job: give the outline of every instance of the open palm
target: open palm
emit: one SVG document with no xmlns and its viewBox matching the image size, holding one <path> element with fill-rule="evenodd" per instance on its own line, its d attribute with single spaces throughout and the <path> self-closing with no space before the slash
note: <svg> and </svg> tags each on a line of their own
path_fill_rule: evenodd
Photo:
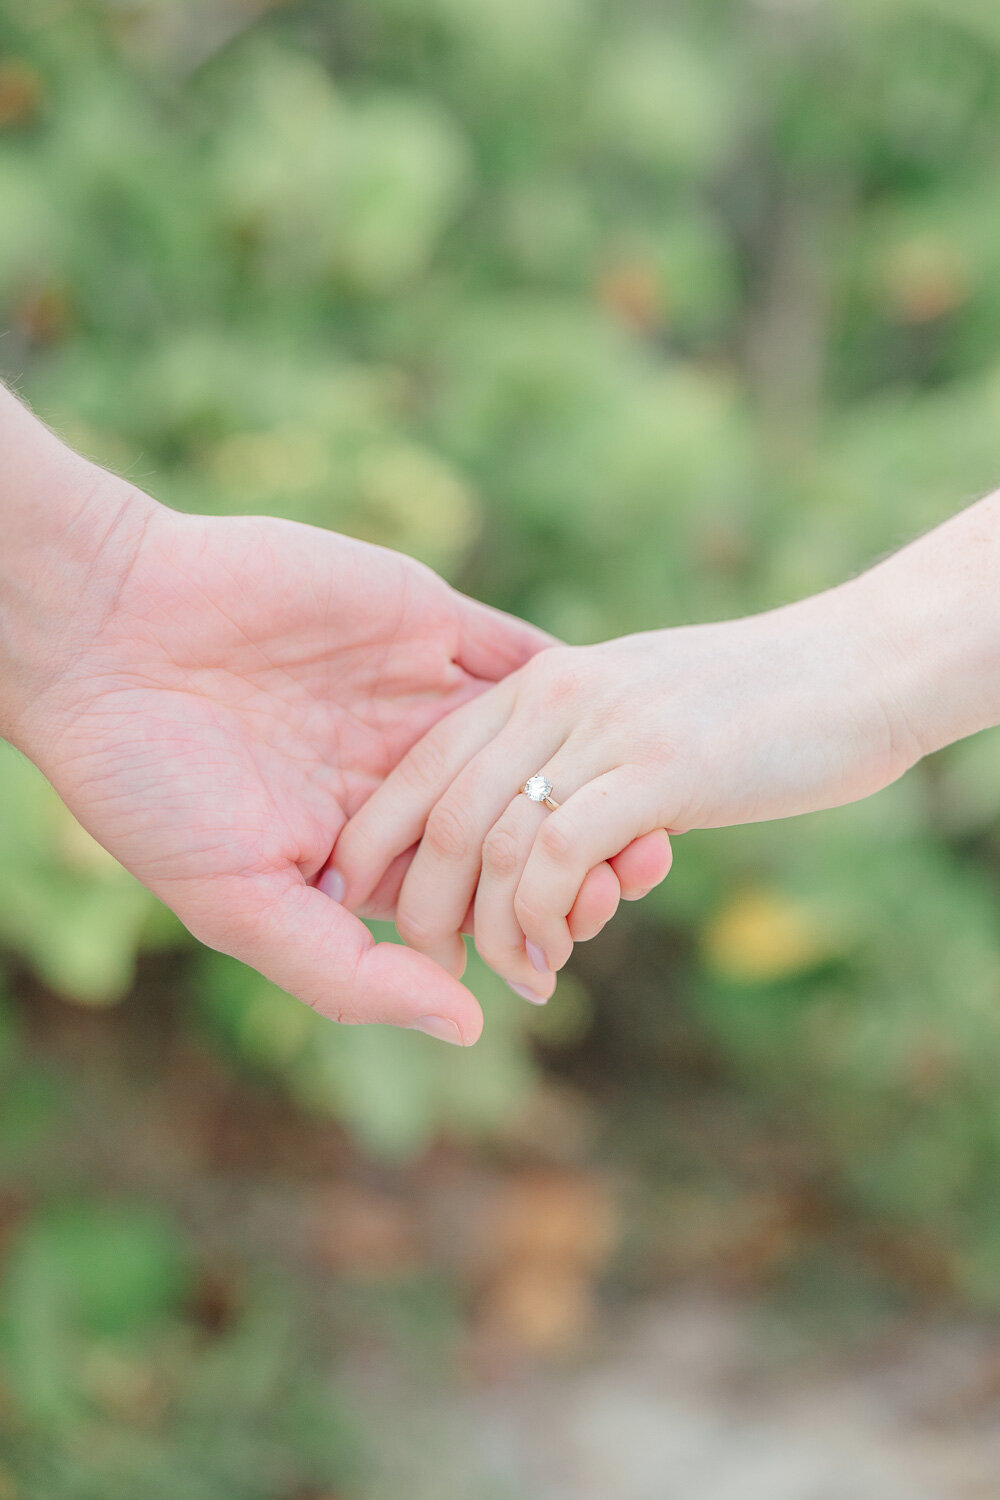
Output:
<svg viewBox="0 0 1000 1500">
<path fill-rule="evenodd" d="M 473 1041 L 482 1026 L 477 1004 L 465 988 L 430 960 L 394 944 L 375 945 L 361 922 L 314 886 L 342 825 L 415 740 L 440 717 L 528 658 L 548 637 L 458 594 L 424 566 L 395 553 L 309 527 L 273 519 L 187 516 L 157 507 L 147 512 L 125 576 L 109 605 L 78 620 L 72 644 L 33 705 L 33 755 L 80 821 L 204 942 L 243 959 L 327 1015 L 340 1019 L 417 1024 L 446 1039 Z M 391 879 L 369 914 L 391 916 L 394 893 Z"/>
</svg>

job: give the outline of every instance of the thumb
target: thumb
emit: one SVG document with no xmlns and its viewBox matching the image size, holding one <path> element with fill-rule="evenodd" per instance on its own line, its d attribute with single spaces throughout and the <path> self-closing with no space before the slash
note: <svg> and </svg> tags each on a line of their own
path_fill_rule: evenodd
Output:
<svg viewBox="0 0 1000 1500">
<path fill-rule="evenodd" d="M 552 636 L 530 624 L 455 592 L 459 640 L 456 660 L 468 673 L 481 679 L 497 681 L 521 666 L 539 651 L 559 643 Z"/>
<path fill-rule="evenodd" d="M 417 1030 L 458 1045 L 472 1045 L 482 1032 L 483 1018 L 478 1002 L 465 987 L 426 956 L 394 943 L 377 943 L 360 920 L 320 890 L 310 886 L 296 873 L 259 884 L 244 878 L 232 884 L 253 889 L 233 891 L 232 916 L 221 931 L 216 924 L 189 923 L 196 937 L 244 962 L 324 1016 L 348 1024 L 382 1023 Z"/>
</svg>

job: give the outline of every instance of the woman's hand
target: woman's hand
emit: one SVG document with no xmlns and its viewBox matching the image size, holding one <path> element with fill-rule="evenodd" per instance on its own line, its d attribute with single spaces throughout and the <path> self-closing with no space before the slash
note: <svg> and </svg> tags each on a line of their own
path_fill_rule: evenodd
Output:
<svg viewBox="0 0 1000 1500">
<path fill-rule="evenodd" d="M 588 871 L 643 834 L 666 843 L 662 833 L 774 818 L 844 803 L 874 792 L 899 776 L 921 753 L 887 692 L 893 651 L 854 604 L 849 586 L 800 604 L 736 622 L 653 632 L 581 649 L 554 647 L 432 729 L 409 753 L 342 831 L 333 856 L 350 904 L 362 905 L 397 855 L 422 839 L 398 895 L 396 924 L 407 943 L 460 974 L 463 957 L 458 931 L 473 900 L 476 945 L 483 958 L 513 985 L 546 999 L 573 947 L 568 919 Z M 536 772 L 551 784 L 558 811 L 533 802 L 518 790 Z"/>
</svg>

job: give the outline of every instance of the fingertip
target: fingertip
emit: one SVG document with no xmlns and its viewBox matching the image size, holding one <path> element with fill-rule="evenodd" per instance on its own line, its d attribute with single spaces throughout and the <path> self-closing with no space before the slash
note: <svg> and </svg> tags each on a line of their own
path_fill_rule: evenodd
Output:
<svg viewBox="0 0 1000 1500">
<path fill-rule="evenodd" d="M 466 987 L 431 958 L 397 943 L 376 943 L 363 957 L 361 983 L 365 990 L 392 998 L 376 1019 L 407 1029 L 429 1030 L 425 1024 L 430 1016 L 451 1024 L 456 1030 L 462 1046 L 471 1046 L 478 1040 L 483 1030 L 484 1018 L 478 1002 Z M 443 1028 L 433 1034 L 442 1040 L 449 1039 Z"/>
<path fill-rule="evenodd" d="M 459 639 L 458 662 L 472 676 L 491 682 L 498 681 L 523 665 L 539 651 L 557 644 L 554 638 L 533 625 L 461 594 L 455 593 L 458 604 Z"/>
<path fill-rule="evenodd" d="M 605 862 L 588 872 L 567 919 L 569 930 L 574 942 L 588 941 L 597 936 L 616 913 L 622 894 L 619 878 L 610 864 Z"/>
<path fill-rule="evenodd" d="M 418 1031 L 433 1038 L 453 1045 L 466 1046 L 458 1027 L 454 1021 L 437 1015 L 429 1015 L 418 1018 L 407 1029 Z"/>
<path fill-rule="evenodd" d="M 378 872 L 369 871 L 370 857 L 366 859 L 367 848 L 354 849 L 357 842 L 349 821 L 339 833 L 327 864 L 315 882 L 316 888 L 333 900 L 355 911 L 366 902 L 378 881 Z"/>
<path fill-rule="evenodd" d="M 316 883 L 318 889 L 325 895 L 339 904 L 343 904 L 347 889 L 346 880 L 342 872 L 331 864 L 322 873 Z"/>
<path fill-rule="evenodd" d="M 549 964 L 541 947 L 527 939 L 525 945 L 528 958 L 534 968 L 541 973 L 549 973 Z"/>
<path fill-rule="evenodd" d="M 233 908 L 239 911 L 223 932 L 216 921 L 211 927 L 185 916 L 188 926 L 205 941 L 247 963 L 325 1018 L 352 1024 L 383 1023 L 407 1028 L 431 1015 L 453 1023 L 464 1046 L 473 1044 L 482 1032 L 483 1018 L 478 1002 L 466 987 L 429 958 L 398 943 L 377 943 L 359 918 L 290 871 L 264 888 L 242 879 L 234 882 Z"/>
<path fill-rule="evenodd" d="M 665 879 L 671 868 L 673 855 L 670 839 L 664 829 L 656 829 L 635 840 L 609 862 L 619 881 L 622 900 L 634 901 L 640 899 Z"/>
<path fill-rule="evenodd" d="M 468 956 L 465 943 L 460 936 L 457 936 L 439 949 L 427 950 L 427 955 L 444 970 L 457 980 L 461 980 L 467 966 Z"/>
<path fill-rule="evenodd" d="M 383 830 L 373 822 L 370 800 L 344 826 L 337 837 L 327 865 L 315 884 L 323 893 L 354 911 L 367 911 L 383 899 L 385 887 L 395 881 L 401 883 L 402 873 L 396 873 L 401 861 L 404 872 L 408 850 L 400 853 L 383 838 Z"/>
<path fill-rule="evenodd" d="M 548 994 L 541 994 L 527 986 L 507 980 L 509 987 L 513 992 L 533 1005 L 540 1006 L 547 1004 L 552 992 Z"/>
</svg>

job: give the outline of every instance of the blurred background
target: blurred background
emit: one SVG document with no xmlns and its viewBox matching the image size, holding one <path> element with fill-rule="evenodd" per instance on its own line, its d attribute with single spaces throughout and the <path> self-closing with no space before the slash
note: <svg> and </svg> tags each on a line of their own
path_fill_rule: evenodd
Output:
<svg viewBox="0 0 1000 1500">
<path fill-rule="evenodd" d="M 0 756 L 0 1500 L 611 1500 L 987 1500 L 1000 1492 L 1000 747 L 989 734 L 955 746 L 867 804 L 794 822 L 683 837 L 666 885 L 576 955 L 547 1011 L 535 1011 L 473 965 L 488 1028 L 468 1055 L 389 1029 L 337 1029 L 185 934 L 78 826 L 17 754 Z M 0 370 L 69 441 L 180 509 L 281 514 L 405 549 L 460 586 L 574 641 L 763 609 L 839 581 L 998 483 L 1000 463 L 1000 8 L 986 0 L 0 0 Z"/>
</svg>

